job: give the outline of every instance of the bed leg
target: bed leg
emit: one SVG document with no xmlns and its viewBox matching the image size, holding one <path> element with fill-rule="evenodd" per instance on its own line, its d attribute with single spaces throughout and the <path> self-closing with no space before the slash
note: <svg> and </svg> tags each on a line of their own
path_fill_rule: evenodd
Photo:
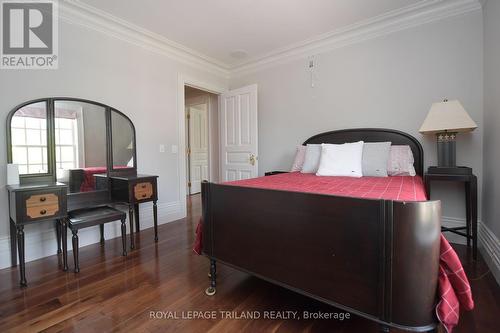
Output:
<svg viewBox="0 0 500 333">
<path fill-rule="evenodd" d="M 210 279 L 210 287 L 205 290 L 205 294 L 209 296 L 211 296 L 215 295 L 216 291 L 216 260 L 212 259 L 210 259 L 210 275 L 209 273 Z"/>
<path fill-rule="evenodd" d="M 385 333 L 389 333 L 390 331 L 390 327 L 386 325 L 382 324 L 381 323 L 379 330 L 381 332 Z"/>
</svg>

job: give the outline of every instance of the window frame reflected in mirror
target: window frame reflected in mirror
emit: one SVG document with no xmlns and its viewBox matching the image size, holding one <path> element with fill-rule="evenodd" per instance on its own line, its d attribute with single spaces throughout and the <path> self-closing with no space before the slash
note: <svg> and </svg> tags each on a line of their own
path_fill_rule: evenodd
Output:
<svg viewBox="0 0 500 333">
<path fill-rule="evenodd" d="M 133 123 L 126 115 L 119 111 L 111 107 L 109 115 L 109 119 L 110 127 L 109 125 L 110 141 L 110 162 L 111 160 L 110 168 L 110 176 L 137 174 L 137 157 L 136 140 L 136 136 L 135 127 Z M 132 152 L 133 165 L 129 168 L 116 168 L 115 161 L 113 139 L 113 115 L 114 113 L 120 116 L 125 119 L 128 123 L 132 132 L 132 138 L 129 146 Z"/>
<path fill-rule="evenodd" d="M 95 105 L 103 108 L 105 122 L 106 154 L 106 176 L 132 175 L 137 174 L 137 159 L 135 126 L 127 116 L 118 110 L 107 105 L 95 101 L 77 98 L 65 97 L 52 97 L 33 100 L 25 102 L 15 107 L 9 114 L 7 118 L 7 163 L 13 163 L 12 126 L 12 119 L 18 111 L 24 107 L 37 103 L 45 103 L 47 139 L 47 173 L 31 174 L 29 173 L 20 175 L 20 184 L 33 183 L 53 183 L 57 182 L 57 169 L 55 133 L 56 133 L 55 120 L 55 102 L 66 102 L 85 103 Z M 132 133 L 132 140 L 131 144 L 134 166 L 124 169 L 114 167 L 113 162 L 112 125 L 112 111 L 121 116 L 129 123 Z"/>
</svg>

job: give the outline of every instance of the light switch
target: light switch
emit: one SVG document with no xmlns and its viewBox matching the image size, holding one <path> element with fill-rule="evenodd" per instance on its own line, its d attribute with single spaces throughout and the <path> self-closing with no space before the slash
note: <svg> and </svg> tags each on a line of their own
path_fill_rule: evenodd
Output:
<svg viewBox="0 0 500 333">
<path fill-rule="evenodd" d="M 171 147 L 171 151 L 173 154 L 177 154 L 178 152 L 178 146 L 176 145 L 172 145 Z"/>
<path fill-rule="evenodd" d="M 165 145 L 164 144 L 160 144 L 159 147 L 159 151 L 160 153 L 164 153 L 165 151 Z"/>
</svg>

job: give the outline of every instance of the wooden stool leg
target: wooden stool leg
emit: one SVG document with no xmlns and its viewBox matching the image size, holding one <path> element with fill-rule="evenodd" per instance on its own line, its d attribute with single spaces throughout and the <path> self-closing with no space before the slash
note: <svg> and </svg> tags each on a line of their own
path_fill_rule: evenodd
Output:
<svg viewBox="0 0 500 333">
<path fill-rule="evenodd" d="M 126 219 L 125 217 L 121 219 L 121 233 L 123 250 L 122 256 L 127 256 L 126 243 Z"/>
<path fill-rule="evenodd" d="M 100 243 L 103 244 L 104 244 L 105 240 L 104 235 L 104 224 L 100 224 Z"/>
<path fill-rule="evenodd" d="M 77 236 L 78 230 L 76 229 L 72 229 L 72 234 L 73 234 L 72 238 L 72 242 L 74 259 L 74 271 L 75 273 L 79 273 L 80 270 L 79 265 L 79 243 L 78 234 Z"/>
</svg>

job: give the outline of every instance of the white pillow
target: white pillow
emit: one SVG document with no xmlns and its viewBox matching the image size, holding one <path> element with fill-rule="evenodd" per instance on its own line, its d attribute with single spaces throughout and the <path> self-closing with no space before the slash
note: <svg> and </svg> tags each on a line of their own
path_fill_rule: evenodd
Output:
<svg viewBox="0 0 500 333">
<path fill-rule="evenodd" d="M 363 176 L 362 169 L 362 159 L 364 142 L 362 141 L 353 143 L 337 144 L 321 144 L 321 156 L 319 168 L 316 174 L 318 176 L 343 176 L 359 178 Z"/>
<path fill-rule="evenodd" d="M 304 173 L 316 173 L 318 169 L 321 153 L 321 144 L 309 144 L 306 146 L 306 150 L 304 162 L 301 172 Z"/>
<path fill-rule="evenodd" d="M 304 162 L 306 153 L 306 146 L 300 145 L 296 147 L 296 153 L 295 158 L 293 164 L 291 168 L 291 172 L 301 171 L 303 167 Z"/>
<path fill-rule="evenodd" d="M 387 170 L 389 176 L 415 176 L 416 172 L 414 166 L 414 157 L 410 147 L 407 145 L 392 145 L 390 151 L 390 155 L 389 157 Z"/>
</svg>

